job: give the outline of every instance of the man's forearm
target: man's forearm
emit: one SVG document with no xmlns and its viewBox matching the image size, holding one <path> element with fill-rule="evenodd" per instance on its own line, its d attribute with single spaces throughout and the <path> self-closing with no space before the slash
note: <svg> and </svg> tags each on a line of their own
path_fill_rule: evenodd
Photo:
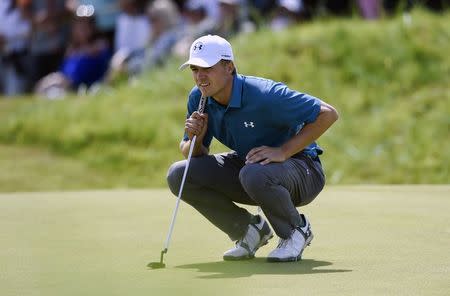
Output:
<svg viewBox="0 0 450 296">
<path fill-rule="evenodd" d="M 325 103 L 321 104 L 321 110 L 315 122 L 313 122 L 304 126 L 300 132 L 283 145 L 281 147 L 287 159 L 288 158 L 302 150 L 316 140 L 337 120 L 339 116 L 336 110 L 331 106 Z"/>
<path fill-rule="evenodd" d="M 193 158 L 194 157 L 202 155 L 206 155 L 209 153 L 209 149 L 204 146 L 203 145 L 201 140 L 197 139 L 196 139 L 194 148 L 192 154 Z M 191 143 L 191 140 L 187 140 L 189 141 L 183 141 L 180 143 L 180 147 L 181 151 L 185 158 L 189 157 L 188 156 Z"/>
</svg>

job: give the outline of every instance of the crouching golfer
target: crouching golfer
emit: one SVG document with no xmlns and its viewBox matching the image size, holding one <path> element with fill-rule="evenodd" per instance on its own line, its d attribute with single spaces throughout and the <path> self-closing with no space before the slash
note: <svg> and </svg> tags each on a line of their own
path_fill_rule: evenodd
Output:
<svg viewBox="0 0 450 296">
<path fill-rule="evenodd" d="M 230 42 L 216 35 L 206 35 L 195 40 L 190 48 L 190 58 L 179 68 L 190 67 L 195 84 L 188 97 L 187 112 L 184 137 L 180 144 L 181 153 L 187 158 L 192 138 L 197 136 L 181 199 L 189 204 L 236 242 L 235 247 L 225 252 L 223 256 L 224 260 L 239 260 L 253 258 L 257 249 L 266 244 L 273 235 L 269 224 L 259 215 L 253 215 L 237 204 L 257 205 L 261 208 L 279 239 L 279 245 L 268 255 L 267 261 L 295 261 L 300 259 L 303 251 L 313 238 L 310 223 L 304 214 L 300 214 L 296 208 L 311 203 L 324 187 L 325 179 L 319 156 L 323 151 L 314 141 L 326 131 L 338 118 L 338 113 L 332 106 L 312 96 L 289 89 L 286 85 L 266 79 L 237 74 Z M 173 164 L 168 171 L 168 184 L 173 194 L 178 194 L 186 163 L 185 159 Z M 209 147 L 213 137 L 234 151 L 225 153 L 209 155 Z M 201 96 L 207 98 L 205 111 L 202 115 L 197 110 Z"/>
</svg>

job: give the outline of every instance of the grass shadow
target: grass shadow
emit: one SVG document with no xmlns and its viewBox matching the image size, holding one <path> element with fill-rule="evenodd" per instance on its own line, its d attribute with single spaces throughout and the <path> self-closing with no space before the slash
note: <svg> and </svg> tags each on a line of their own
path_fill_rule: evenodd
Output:
<svg viewBox="0 0 450 296">
<path fill-rule="evenodd" d="M 176 266 L 175 268 L 188 269 L 195 269 L 200 273 L 206 273 L 197 278 L 209 279 L 230 278 L 238 278 L 261 274 L 306 274 L 329 273 L 350 272 L 353 270 L 341 269 L 323 269 L 318 267 L 331 266 L 331 262 L 308 259 L 302 260 L 298 262 L 274 263 L 267 262 L 265 258 L 256 258 L 252 260 L 238 261 L 233 262 L 227 261 L 210 262 L 189 264 Z"/>
</svg>

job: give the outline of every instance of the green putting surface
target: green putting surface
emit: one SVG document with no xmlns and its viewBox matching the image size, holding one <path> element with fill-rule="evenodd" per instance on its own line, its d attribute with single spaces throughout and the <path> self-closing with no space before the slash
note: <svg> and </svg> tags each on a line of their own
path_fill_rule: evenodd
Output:
<svg viewBox="0 0 450 296">
<path fill-rule="evenodd" d="M 257 259 L 241 262 L 222 262 L 222 253 L 233 245 L 224 234 L 217 230 L 187 205 L 181 203 L 169 251 L 165 256 L 166 269 L 148 270 L 147 263 L 158 260 L 165 241 L 176 199 L 166 190 L 108 191 L 0 194 L 0 295 L 234 295 L 282 296 L 290 295 L 450 295 L 450 186 L 330 186 L 311 204 L 302 209 L 310 219 L 315 237 L 311 246 L 305 250 L 302 261 L 294 263 L 266 263 L 264 258 L 277 243 L 276 238 L 257 252 Z"/>
</svg>

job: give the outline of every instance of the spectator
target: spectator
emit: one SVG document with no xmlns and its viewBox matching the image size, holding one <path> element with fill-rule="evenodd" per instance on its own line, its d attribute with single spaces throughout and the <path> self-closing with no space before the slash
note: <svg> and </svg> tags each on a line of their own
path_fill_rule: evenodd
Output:
<svg viewBox="0 0 450 296">
<path fill-rule="evenodd" d="M 227 38 L 242 32 L 250 32 L 255 30 L 254 24 L 249 21 L 247 17 L 246 12 L 247 8 L 245 4 L 242 0 L 218 0 L 220 9 L 220 16 L 215 33 L 216 34 L 221 36 Z"/>
<path fill-rule="evenodd" d="M 156 0 L 149 6 L 148 15 L 153 28 L 150 43 L 147 48 L 144 66 L 146 70 L 150 69 L 157 65 L 161 65 L 169 54 L 170 54 L 173 47 L 181 37 L 182 29 L 182 24 L 180 21 L 180 14 L 175 3 L 171 0 Z"/>
<path fill-rule="evenodd" d="M 302 0 L 277 0 L 277 6 L 271 20 L 270 19 L 269 26 L 273 31 L 279 31 L 284 29 L 298 22 L 303 6 Z"/>
<path fill-rule="evenodd" d="M 31 0 L 9 0 L 9 6 L 3 9 L 3 14 L 0 18 L 0 42 L 1 72 L 2 72 L 0 85 L 3 85 L 3 93 L 7 96 L 13 96 L 23 94 L 27 89 L 28 76 L 27 71 L 28 45 L 31 32 Z"/>
<path fill-rule="evenodd" d="M 72 23 L 71 38 L 60 71 L 46 76 L 37 84 L 36 92 L 47 97 L 52 98 L 63 95 L 68 91 L 73 90 L 77 90 L 81 87 L 89 88 L 95 83 L 102 80 L 108 68 L 110 53 L 110 47 L 105 39 L 99 38 L 96 32 L 95 17 L 75 17 Z"/>
<path fill-rule="evenodd" d="M 303 0 L 303 5 L 302 18 L 305 20 L 311 20 L 315 17 L 317 16 L 319 10 L 320 5 L 319 1 L 315 0 Z"/>
<path fill-rule="evenodd" d="M 120 13 L 117 19 L 115 41 L 115 51 L 126 49 L 132 52 L 144 49 L 150 37 L 151 29 L 149 22 L 145 14 L 145 7 L 141 1 L 137 0 L 119 0 Z"/>
<path fill-rule="evenodd" d="M 129 72 L 127 63 L 131 60 L 136 59 L 144 60 L 144 56 L 146 47 L 150 39 L 151 33 L 151 25 L 145 13 L 145 1 L 135 0 L 120 0 L 119 3 L 121 11 L 118 17 L 117 22 L 115 36 L 115 50 L 111 65 L 112 71 Z"/>
<path fill-rule="evenodd" d="M 212 33 L 216 30 L 217 26 L 217 19 L 208 16 L 207 11 L 207 7 L 203 1 L 195 0 L 188 0 L 185 5 L 183 12 L 183 28 L 182 37 L 175 45 L 173 49 L 173 53 L 177 56 L 184 57 L 189 50 L 191 44 L 194 40 L 203 35 Z"/>
<path fill-rule="evenodd" d="M 98 32 L 104 36 L 107 39 L 109 44 L 114 44 L 114 34 L 115 30 L 116 20 L 119 14 L 119 6 L 117 0 L 68 0 L 75 3 L 72 4 L 72 10 L 77 14 L 78 9 L 78 15 L 83 15 L 82 10 L 91 10 L 93 15 L 95 15 Z"/>
<path fill-rule="evenodd" d="M 276 0 L 248 0 L 249 8 L 249 12 L 250 20 L 254 23 L 259 27 L 264 25 L 266 24 L 266 20 L 269 19 L 271 13 L 272 13 L 276 6 Z"/>
<path fill-rule="evenodd" d="M 111 63 L 111 65 L 108 76 L 108 82 L 113 83 L 119 80 L 123 77 L 132 77 L 140 73 L 145 70 L 148 70 L 158 65 L 162 64 L 166 57 L 171 53 L 171 49 L 180 38 L 183 31 L 179 12 L 175 3 L 171 0 L 155 0 L 148 6 L 147 13 L 152 30 L 149 41 L 143 55 L 136 55 L 130 56 L 119 62 L 118 58 Z"/>
<path fill-rule="evenodd" d="M 41 78 L 50 73 L 58 70 L 64 57 L 65 47 L 68 37 L 70 31 L 69 24 L 72 15 L 69 9 L 66 8 L 66 0 L 32 0 L 32 34 L 30 48 L 30 68 L 31 82 L 33 86 Z"/>
<path fill-rule="evenodd" d="M 371 20 L 372 19 L 377 19 L 380 17 L 381 11 L 381 4 L 380 0 L 358 0 L 357 2 L 358 6 L 361 16 L 365 19 Z"/>
<path fill-rule="evenodd" d="M 220 14 L 218 0 L 186 0 L 188 1 L 184 1 L 186 6 L 186 4 L 187 4 L 191 6 L 202 7 L 204 8 L 205 13 L 208 18 L 214 19 L 218 19 L 220 16 Z"/>
</svg>

